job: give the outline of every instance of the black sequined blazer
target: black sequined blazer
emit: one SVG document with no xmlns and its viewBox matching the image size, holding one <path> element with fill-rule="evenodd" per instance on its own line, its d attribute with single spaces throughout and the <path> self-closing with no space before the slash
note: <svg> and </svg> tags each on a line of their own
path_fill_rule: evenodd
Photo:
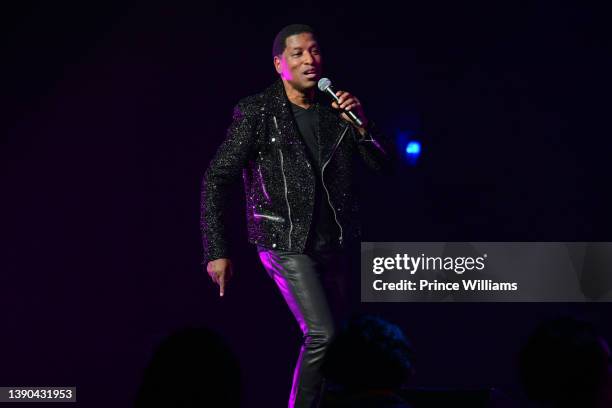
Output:
<svg viewBox="0 0 612 408">
<path fill-rule="evenodd" d="M 203 240 L 204 254 L 203 264 L 216 259 L 230 257 L 223 221 L 224 203 L 229 187 L 243 176 L 246 199 L 246 213 L 249 242 L 270 248 L 303 252 L 311 223 L 314 203 L 315 173 L 307 155 L 307 148 L 299 132 L 281 78 L 260 93 L 241 99 L 234 108 L 233 119 L 225 139 L 210 162 L 202 180 L 200 225 Z M 364 138 L 356 129 L 341 118 L 338 111 L 329 104 L 315 104 L 319 117 L 319 132 L 321 143 L 323 195 L 331 207 L 340 232 L 338 239 L 342 248 L 348 238 L 355 238 L 361 235 L 357 203 L 354 198 L 354 185 L 352 159 L 358 154 L 373 171 L 382 174 L 392 171 L 392 149 L 388 140 L 379 134 L 371 120 Z"/>
</svg>

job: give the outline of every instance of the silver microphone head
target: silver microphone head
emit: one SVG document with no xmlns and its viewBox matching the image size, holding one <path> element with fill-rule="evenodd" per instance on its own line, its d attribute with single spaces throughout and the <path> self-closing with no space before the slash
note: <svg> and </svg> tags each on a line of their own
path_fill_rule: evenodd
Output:
<svg viewBox="0 0 612 408">
<path fill-rule="evenodd" d="M 321 78 L 318 82 L 318 89 L 323 92 L 325 92 L 328 87 L 331 86 L 331 81 L 327 78 Z"/>
</svg>

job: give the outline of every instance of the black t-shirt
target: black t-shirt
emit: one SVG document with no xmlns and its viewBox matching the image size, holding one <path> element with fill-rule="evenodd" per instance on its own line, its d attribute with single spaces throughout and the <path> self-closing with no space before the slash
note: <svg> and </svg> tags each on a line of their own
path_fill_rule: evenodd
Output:
<svg viewBox="0 0 612 408">
<path fill-rule="evenodd" d="M 320 145 L 317 133 L 318 121 L 318 116 L 314 104 L 307 109 L 291 103 L 292 110 L 299 130 L 308 149 L 309 158 L 315 173 L 315 196 L 312 222 L 308 239 L 307 246 L 307 250 L 317 250 L 334 249 L 338 247 L 339 229 L 321 181 L 322 159 L 320 149 Z"/>
</svg>

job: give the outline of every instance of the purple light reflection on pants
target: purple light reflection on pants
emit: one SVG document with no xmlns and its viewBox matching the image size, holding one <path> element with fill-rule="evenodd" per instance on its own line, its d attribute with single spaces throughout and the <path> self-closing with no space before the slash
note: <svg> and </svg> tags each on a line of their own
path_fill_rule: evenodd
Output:
<svg viewBox="0 0 612 408">
<path fill-rule="evenodd" d="M 348 316 L 350 303 L 348 295 L 346 254 L 338 252 L 307 254 L 258 247 L 259 257 L 269 276 L 274 280 L 300 327 L 303 334 L 303 342 L 295 368 L 288 408 L 309 408 L 317 406 L 324 387 L 324 383 L 320 370 L 326 350 L 335 333 L 335 329 L 339 320 Z"/>
</svg>

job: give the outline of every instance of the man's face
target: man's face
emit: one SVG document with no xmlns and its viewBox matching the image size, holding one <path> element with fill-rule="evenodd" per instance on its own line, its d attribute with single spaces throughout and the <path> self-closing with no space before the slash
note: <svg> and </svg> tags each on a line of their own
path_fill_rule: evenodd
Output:
<svg viewBox="0 0 612 408">
<path fill-rule="evenodd" d="M 321 76 L 322 63 L 321 56 L 318 44 L 311 33 L 300 33 L 286 38 L 286 47 L 283 53 L 279 56 L 274 56 L 274 63 L 276 70 L 284 80 L 288 82 L 295 88 L 301 90 L 309 89 L 317 85 L 317 83 Z"/>
</svg>

